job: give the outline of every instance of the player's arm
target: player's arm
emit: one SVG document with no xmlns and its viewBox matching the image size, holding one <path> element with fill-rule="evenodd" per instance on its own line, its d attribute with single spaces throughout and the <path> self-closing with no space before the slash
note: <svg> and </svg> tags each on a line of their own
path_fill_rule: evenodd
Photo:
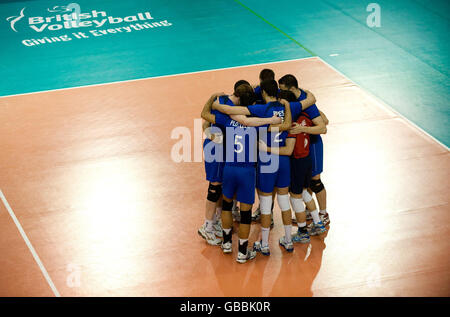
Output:
<svg viewBox="0 0 450 317">
<path fill-rule="evenodd" d="M 250 127 L 255 127 L 264 125 L 279 124 L 282 122 L 281 118 L 277 116 L 274 116 L 270 118 L 250 117 L 248 117 L 244 115 L 231 115 L 230 117 L 241 124 Z M 230 107 L 233 108 L 235 107 Z"/>
<path fill-rule="evenodd" d="M 220 102 L 217 101 L 213 102 L 212 109 L 217 110 L 223 113 L 231 116 L 232 115 L 250 115 L 250 112 L 247 107 L 235 106 L 224 105 L 219 103 Z"/>
<path fill-rule="evenodd" d="M 215 115 L 211 113 L 212 105 L 214 101 L 218 96 L 223 95 L 223 93 L 218 94 L 216 93 L 212 95 L 211 96 L 205 104 L 201 113 L 201 117 L 205 120 L 211 123 L 215 123 Z"/>
<path fill-rule="evenodd" d="M 211 123 L 207 121 L 203 120 L 202 128 L 207 138 L 217 143 L 221 143 L 221 133 L 211 133 L 211 128 L 210 130 L 211 124 Z"/>
<path fill-rule="evenodd" d="M 329 124 L 329 121 L 325 114 L 321 111 L 319 109 L 319 112 L 326 126 L 327 125 Z"/>
<path fill-rule="evenodd" d="M 269 126 L 269 131 L 270 131 L 276 128 L 280 131 L 286 131 L 290 129 L 292 124 L 292 117 L 289 102 L 281 98 L 280 102 L 284 107 L 284 122 L 280 124 L 273 124 Z"/>
<path fill-rule="evenodd" d="M 290 156 L 292 153 L 294 149 L 296 140 L 295 138 L 289 137 L 290 138 L 286 138 L 286 145 L 282 147 L 268 147 L 261 139 L 259 142 L 259 150 L 265 152 L 273 153 L 274 154 Z"/>
<path fill-rule="evenodd" d="M 207 129 L 211 126 L 211 123 L 207 121 L 203 120 L 202 127 L 203 132 L 207 133 Z"/>
<path fill-rule="evenodd" d="M 209 128 L 211 125 L 211 123 L 207 121 L 203 120 L 202 127 L 203 131 L 208 139 L 211 139 L 212 134 L 211 133 Z"/>
<path fill-rule="evenodd" d="M 289 131 L 290 134 L 298 134 L 303 132 L 305 133 L 317 135 L 320 134 L 325 134 L 327 133 L 327 129 L 325 123 L 320 115 L 317 117 L 311 120 L 315 124 L 312 127 L 302 126 L 295 122 L 293 126 Z"/>
<path fill-rule="evenodd" d="M 301 101 L 302 110 L 304 110 L 316 103 L 316 99 L 314 95 L 309 91 L 308 90 L 304 90 L 307 96 L 307 98 Z"/>
</svg>

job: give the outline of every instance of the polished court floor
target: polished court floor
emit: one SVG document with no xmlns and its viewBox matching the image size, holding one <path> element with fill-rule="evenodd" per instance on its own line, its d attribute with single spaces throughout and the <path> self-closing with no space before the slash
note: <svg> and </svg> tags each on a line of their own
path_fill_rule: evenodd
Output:
<svg viewBox="0 0 450 317">
<path fill-rule="evenodd" d="M 0 188 L 3 196 L 0 205 L 0 296 L 203 296 L 446 296 L 450 295 L 449 222 L 449 186 L 450 158 L 448 150 L 318 57 L 304 59 L 69 89 L 0 98 Z M 223 255 L 220 248 L 207 245 L 197 234 L 197 228 L 202 224 L 207 187 L 201 162 L 173 162 L 170 151 L 177 140 L 170 137 L 174 129 L 186 126 L 194 137 L 194 120 L 199 118 L 202 106 L 213 91 L 231 92 L 235 81 L 242 78 L 257 82 L 259 71 L 264 67 L 272 68 L 278 77 L 287 73 L 298 75 L 301 86 L 314 92 L 319 109 L 326 113 L 331 123 L 324 138 L 325 158 L 323 180 L 327 189 L 331 224 L 326 235 L 313 238 L 310 245 L 296 245 L 293 254 L 285 253 L 276 243 L 282 232 L 279 208 L 275 206 L 275 227 L 271 232 L 272 256 L 260 256 L 243 266 L 235 261 L 236 249 L 231 255 Z M 43 265 L 39 266 L 24 238 L 24 233 Z M 256 224 L 252 229 L 250 242 L 255 241 L 258 230 Z M 20 234 L 11 212 L 24 230 Z"/>
</svg>

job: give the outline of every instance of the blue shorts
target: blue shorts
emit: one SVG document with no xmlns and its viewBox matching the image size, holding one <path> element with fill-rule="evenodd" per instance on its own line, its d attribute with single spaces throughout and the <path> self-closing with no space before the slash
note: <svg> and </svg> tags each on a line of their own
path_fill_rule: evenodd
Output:
<svg viewBox="0 0 450 317">
<path fill-rule="evenodd" d="M 310 154 L 312 162 L 312 177 L 313 177 L 322 173 L 323 171 L 323 145 L 322 138 L 318 134 L 315 138 L 314 143 L 310 143 Z"/>
<path fill-rule="evenodd" d="M 247 204 L 253 204 L 255 200 L 255 194 L 256 172 L 255 166 L 245 165 L 237 165 L 225 164 L 223 172 L 223 178 L 222 191 L 224 196 L 231 199 L 232 199 L 236 193 L 236 197 L 237 201 Z"/>
<path fill-rule="evenodd" d="M 303 190 L 310 187 L 310 185 L 312 174 L 312 163 L 311 156 L 309 155 L 304 158 L 297 158 L 291 157 L 291 182 L 289 190 L 292 193 L 297 194 L 301 194 Z"/>
<path fill-rule="evenodd" d="M 257 176 L 257 188 L 261 191 L 265 193 L 272 193 L 275 187 L 282 188 L 289 187 L 290 183 L 290 157 L 285 155 L 279 155 L 279 163 L 278 170 L 273 173 L 263 173 L 261 170 L 262 165 L 260 164 L 258 165 Z"/>
<path fill-rule="evenodd" d="M 210 182 L 217 182 L 222 183 L 223 181 L 223 176 L 224 162 L 205 162 L 205 164 L 206 180 Z"/>
<path fill-rule="evenodd" d="M 208 162 L 208 158 L 206 156 L 205 159 L 205 166 L 206 180 L 210 182 L 217 182 L 222 183 L 223 179 L 223 174 L 224 162 L 220 162 L 214 161 L 212 157 L 210 158 L 211 162 Z M 203 146 L 204 149 L 206 147 L 205 146 L 211 142 L 209 139 L 205 139 Z M 210 155 L 214 155 L 214 149 Z"/>
</svg>

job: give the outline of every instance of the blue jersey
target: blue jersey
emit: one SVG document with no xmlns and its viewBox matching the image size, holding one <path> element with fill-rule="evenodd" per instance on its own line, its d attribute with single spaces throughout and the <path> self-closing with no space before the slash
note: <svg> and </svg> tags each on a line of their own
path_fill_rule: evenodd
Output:
<svg viewBox="0 0 450 317">
<path fill-rule="evenodd" d="M 250 111 L 251 115 L 263 118 L 269 118 L 275 115 L 281 117 L 284 121 L 285 113 L 285 108 L 281 103 L 277 102 L 269 102 L 268 104 L 262 105 L 256 105 L 248 106 L 248 110 Z M 270 132 L 266 129 L 268 129 L 268 125 L 265 125 L 258 128 L 259 132 L 259 137 L 266 143 L 268 147 L 281 147 L 285 146 L 288 133 L 287 131 Z M 258 162 L 261 164 L 270 164 L 273 156 L 278 155 L 270 153 L 264 154 L 264 159 L 260 153 Z"/>
<path fill-rule="evenodd" d="M 211 133 L 222 133 L 223 137 L 224 141 L 225 139 L 225 127 L 222 125 L 217 123 L 217 121 L 216 120 L 216 124 L 211 124 Z M 219 97 L 218 98 L 219 103 L 231 106 L 235 106 L 233 102 L 230 100 L 228 96 L 224 95 Z M 204 150 L 206 146 L 211 142 L 213 142 L 208 138 L 206 138 L 203 143 Z M 211 113 L 215 115 L 222 114 L 217 110 L 211 110 Z M 214 155 L 215 152 L 214 149 L 210 153 Z M 210 159 L 208 155 L 208 161 L 212 161 L 212 156 Z M 222 161 L 224 161 L 226 157 L 224 156 Z M 224 154 L 225 155 L 225 149 L 223 152 Z"/>
<path fill-rule="evenodd" d="M 226 152 L 225 157 L 225 165 L 254 166 L 257 160 L 257 147 L 256 149 L 257 141 L 257 132 L 255 128 L 242 125 L 225 114 L 220 113 L 215 116 L 216 123 L 223 126 L 226 132 L 225 145 Z"/>
<path fill-rule="evenodd" d="M 285 113 L 285 108 L 281 103 L 277 102 L 270 102 L 264 105 L 257 105 L 259 104 L 248 106 L 249 113 L 253 116 L 263 118 L 270 118 L 276 115 L 284 121 Z M 267 136 L 267 140 L 263 140 L 269 147 L 274 146 L 284 146 L 285 144 L 286 138 L 288 134 L 286 130 L 282 132 L 268 132 Z M 267 132 L 268 125 L 264 125 L 259 128 L 260 132 L 262 129 L 260 128 L 266 129 Z"/>
<path fill-rule="evenodd" d="M 231 106 L 235 106 L 233 102 L 230 100 L 228 96 L 224 95 L 225 96 L 219 96 L 218 98 L 218 102 L 221 104 L 223 104 Z M 211 127 L 213 127 L 215 126 L 221 129 L 222 130 L 224 130 L 224 128 L 222 125 L 218 124 L 217 124 L 217 120 L 216 123 L 216 124 L 211 124 Z M 211 114 L 218 115 L 216 114 L 220 114 L 221 113 L 217 110 L 211 110 Z"/>
</svg>

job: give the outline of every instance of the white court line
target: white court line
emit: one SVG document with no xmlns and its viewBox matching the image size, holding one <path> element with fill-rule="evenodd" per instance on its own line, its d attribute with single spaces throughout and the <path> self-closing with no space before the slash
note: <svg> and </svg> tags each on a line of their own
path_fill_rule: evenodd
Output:
<svg viewBox="0 0 450 317">
<path fill-rule="evenodd" d="M 56 297 L 60 297 L 60 293 L 59 293 L 50 277 L 34 248 L 28 238 L 20 223 L 16 217 L 12 209 L 6 199 L 3 193 L 0 188 L 0 198 L 5 206 L 7 210 L 14 222 L 22 237 L 29 249 L 33 256 L 41 271 L 48 283 L 53 292 Z"/>
<path fill-rule="evenodd" d="M 190 72 L 167 75 L 134 79 L 119 81 L 108 82 L 108 83 L 95 84 L 63 88 L 55 89 L 45 90 L 34 92 L 0 96 L 0 98 L 4 98 L 11 97 L 26 95 L 64 90 L 75 89 L 80 88 L 101 86 L 115 84 L 132 82 L 145 80 L 162 78 L 178 76 L 196 74 L 208 72 L 218 71 L 238 68 L 242 68 L 256 66 L 282 63 L 302 60 L 315 58 L 315 56 L 311 56 L 313 57 L 300 58 L 288 60 L 260 63 L 238 66 L 236 66 L 221 68 L 207 70 Z"/>
<path fill-rule="evenodd" d="M 431 135 L 423 129 L 413 122 L 401 114 L 392 107 L 387 104 L 382 100 L 374 95 L 370 92 L 365 89 L 364 89 L 359 85 L 332 66 L 328 63 L 318 56 L 313 57 L 316 58 L 320 60 L 326 65 L 333 70 L 348 80 L 363 91 L 370 97 L 374 100 L 375 100 L 377 105 L 382 106 L 386 108 L 402 119 L 408 124 L 419 131 L 427 136 L 437 143 L 446 150 L 449 151 L 449 148 L 444 144 Z"/>
</svg>

